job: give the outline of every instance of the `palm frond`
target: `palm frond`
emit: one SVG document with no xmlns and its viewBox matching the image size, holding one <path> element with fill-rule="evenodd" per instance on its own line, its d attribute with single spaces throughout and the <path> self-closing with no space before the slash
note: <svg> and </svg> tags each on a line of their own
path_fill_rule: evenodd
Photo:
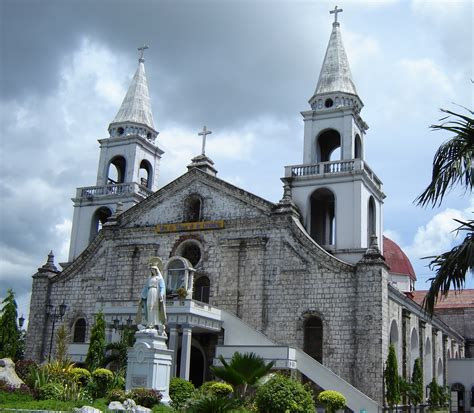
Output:
<svg viewBox="0 0 474 413">
<path fill-rule="evenodd" d="M 462 243 L 456 246 L 450 250 L 438 256 L 424 257 L 432 260 L 429 265 L 430 269 L 435 270 L 435 277 L 429 279 L 431 285 L 423 301 L 422 305 L 428 313 L 433 314 L 435 306 L 440 297 L 446 297 L 449 291 L 452 287 L 455 291 L 463 290 L 465 283 L 466 274 L 473 271 L 474 267 L 474 221 L 470 220 L 466 222 L 459 220 L 454 220 L 461 224 L 455 231 L 468 231 Z"/>
<path fill-rule="evenodd" d="M 450 191 L 453 187 L 459 184 L 465 188 L 465 191 L 472 191 L 472 187 L 474 182 L 474 120 L 472 116 L 474 112 L 466 108 L 463 108 L 469 112 L 470 116 L 443 109 L 440 110 L 449 115 L 439 120 L 443 121 L 454 117 L 454 120 L 450 120 L 437 125 L 431 125 L 431 129 L 445 131 L 454 134 L 452 138 L 440 146 L 434 157 L 433 163 L 432 178 L 430 183 L 419 197 L 414 201 L 419 205 L 424 206 L 431 204 L 434 206 L 441 203 L 446 193 Z"/>
</svg>

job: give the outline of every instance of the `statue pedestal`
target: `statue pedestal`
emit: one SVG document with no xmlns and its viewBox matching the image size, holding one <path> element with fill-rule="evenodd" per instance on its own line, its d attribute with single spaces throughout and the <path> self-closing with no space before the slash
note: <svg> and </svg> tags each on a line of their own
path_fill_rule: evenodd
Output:
<svg viewBox="0 0 474 413">
<path fill-rule="evenodd" d="M 146 329 L 135 333 L 136 341 L 134 347 L 128 350 L 128 358 L 126 384 L 126 391 L 136 388 L 145 388 L 158 390 L 162 395 L 162 402 L 168 405 L 170 401 L 169 394 L 169 384 L 173 353 L 166 345 L 166 335 L 160 335 L 156 329 Z"/>
</svg>

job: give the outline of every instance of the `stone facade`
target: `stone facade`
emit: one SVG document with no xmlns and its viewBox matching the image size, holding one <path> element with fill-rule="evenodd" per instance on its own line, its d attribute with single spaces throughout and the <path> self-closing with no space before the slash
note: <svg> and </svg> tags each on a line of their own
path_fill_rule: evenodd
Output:
<svg viewBox="0 0 474 413">
<path fill-rule="evenodd" d="M 403 313 L 401 304 L 389 299 L 387 268 L 380 254 L 373 257 L 367 254 L 357 266 L 351 266 L 332 256 L 315 243 L 292 214 L 275 213 L 277 206 L 197 169 L 190 171 L 148 198 L 107 223 L 99 234 L 84 252 L 60 273 L 44 269 L 34 276 L 31 310 L 32 321 L 28 336 L 28 353 L 38 360 L 47 358 L 49 350 L 47 341 L 51 333 L 51 324 L 45 316 L 45 303 L 68 303 L 68 310 L 63 321 L 72 329 L 77 318 L 86 318 L 88 340 L 95 313 L 105 302 L 130 303 L 137 299 L 147 276 L 147 265 L 150 257 L 159 256 L 165 261 L 174 256 L 181 244 L 192 240 L 200 246 L 201 258 L 196 267 L 196 277 L 204 275 L 210 279 L 210 304 L 231 312 L 278 343 L 304 349 L 304 321 L 307 314 L 316 314 L 321 318 L 323 327 L 322 358 L 323 364 L 373 398 L 381 401 L 383 367 L 387 353 L 391 318 L 402 324 Z M 201 197 L 203 217 L 206 222 L 223 220 L 224 228 L 197 231 L 157 232 L 157 225 L 183 222 L 186 198 L 197 194 Z M 420 321 L 411 314 L 408 319 L 407 335 Z M 449 332 L 440 332 L 436 354 L 442 354 L 441 336 L 448 337 Z M 408 354 L 407 365 L 413 363 Z M 429 326 L 424 333 L 429 335 L 431 331 Z M 402 295 L 401 300 L 409 301 Z"/>
</svg>

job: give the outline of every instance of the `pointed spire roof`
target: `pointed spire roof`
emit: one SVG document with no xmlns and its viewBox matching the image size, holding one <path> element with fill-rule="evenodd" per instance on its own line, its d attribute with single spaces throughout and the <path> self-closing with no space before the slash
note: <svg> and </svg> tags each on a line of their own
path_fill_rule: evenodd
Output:
<svg viewBox="0 0 474 413">
<path fill-rule="evenodd" d="M 145 72 L 143 52 L 148 47 L 139 48 L 141 55 L 139 59 L 139 64 L 125 97 L 117 114 L 111 124 L 131 122 L 145 125 L 155 130 L 148 89 L 147 79 Z"/>
<path fill-rule="evenodd" d="M 314 95 L 316 95 L 339 92 L 357 95 L 357 92 L 352 77 L 346 53 L 343 45 L 339 22 L 335 21 L 332 30 L 318 82 Z"/>
</svg>

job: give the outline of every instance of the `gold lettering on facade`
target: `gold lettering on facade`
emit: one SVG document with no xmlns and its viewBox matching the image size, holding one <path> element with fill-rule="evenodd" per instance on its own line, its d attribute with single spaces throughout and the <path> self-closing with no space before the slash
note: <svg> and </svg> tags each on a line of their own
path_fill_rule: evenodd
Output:
<svg viewBox="0 0 474 413">
<path fill-rule="evenodd" d="M 215 221 L 211 221 L 191 222 L 178 223 L 166 224 L 160 224 L 156 226 L 156 232 L 159 233 L 177 232 L 186 231 L 207 230 L 216 229 L 220 229 L 224 228 L 224 220 L 219 220 Z"/>
</svg>

